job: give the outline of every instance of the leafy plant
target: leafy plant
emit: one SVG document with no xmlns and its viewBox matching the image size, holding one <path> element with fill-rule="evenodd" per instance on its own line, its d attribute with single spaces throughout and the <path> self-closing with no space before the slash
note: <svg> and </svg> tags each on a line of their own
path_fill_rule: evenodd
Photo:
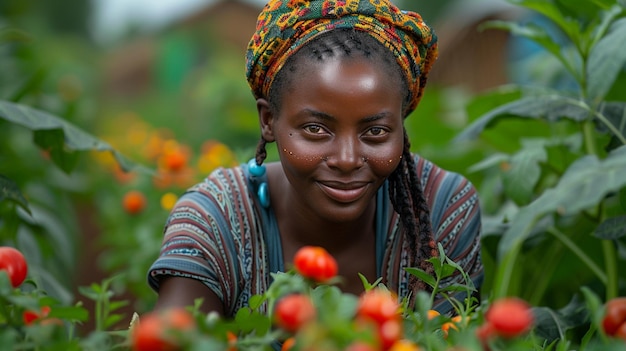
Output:
<svg viewBox="0 0 626 351">
<path fill-rule="evenodd" d="M 470 170 L 485 173 L 486 179 L 480 193 L 492 211 L 486 213 L 484 224 L 484 242 L 486 258 L 493 260 L 493 280 L 487 283 L 493 290 L 490 298 L 500 298 L 510 295 L 524 296 L 534 304 L 561 305 L 575 295 L 581 285 L 588 285 L 610 300 L 622 293 L 626 274 L 617 268 L 625 262 L 626 210 L 626 150 L 626 102 L 624 95 L 626 71 L 626 52 L 622 49 L 626 43 L 626 7 L 622 1 L 570 1 L 512 0 L 513 4 L 521 6 L 551 24 L 546 26 L 505 21 L 490 21 L 484 28 L 500 28 L 534 43 L 542 49 L 534 61 L 539 75 L 555 77 L 555 70 L 569 76 L 571 84 L 563 85 L 557 84 L 539 85 L 540 80 L 528 79 L 533 84 L 502 87 L 475 99 L 467 108 L 471 116 L 478 116 L 454 141 L 458 143 L 475 143 L 485 151 L 486 157 Z M 493 108 L 494 101 L 508 101 Z M 552 63 L 542 67 L 540 61 Z"/>
</svg>

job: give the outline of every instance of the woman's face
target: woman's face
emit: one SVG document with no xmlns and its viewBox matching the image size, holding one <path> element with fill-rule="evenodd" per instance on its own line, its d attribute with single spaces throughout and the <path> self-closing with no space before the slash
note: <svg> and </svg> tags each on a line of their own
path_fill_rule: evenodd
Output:
<svg viewBox="0 0 626 351">
<path fill-rule="evenodd" d="M 378 189 L 398 165 L 401 159 L 404 145 L 401 84 L 388 74 L 386 70 L 363 58 L 330 58 L 321 63 L 307 63 L 306 68 L 298 70 L 297 75 L 283 93 L 277 114 L 265 119 L 260 115 L 265 140 L 276 142 L 284 172 L 291 186 L 288 190 L 289 200 L 304 206 L 322 219 L 340 222 L 359 219 L 371 203 Z"/>
</svg>

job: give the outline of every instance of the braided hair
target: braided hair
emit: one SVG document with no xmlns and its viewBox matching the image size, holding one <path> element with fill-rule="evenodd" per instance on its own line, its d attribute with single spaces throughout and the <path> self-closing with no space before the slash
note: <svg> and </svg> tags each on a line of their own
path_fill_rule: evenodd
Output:
<svg viewBox="0 0 626 351">
<path fill-rule="evenodd" d="M 300 65 L 305 65 L 308 59 L 319 62 L 332 57 L 352 57 L 359 56 L 371 61 L 386 70 L 388 74 L 401 84 L 400 88 L 405 94 L 402 108 L 404 112 L 409 102 L 408 85 L 404 74 L 390 51 L 375 39 L 365 32 L 352 29 L 336 29 L 320 35 L 309 42 L 288 59 L 283 67 L 278 73 L 269 91 L 268 101 L 273 113 L 277 112 L 281 104 L 281 97 L 286 88 L 291 87 L 297 71 Z M 433 275 L 433 266 L 426 260 L 438 254 L 433 237 L 430 221 L 430 211 L 422 190 L 415 163 L 410 151 L 410 144 L 408 135 L 405 128 L 403 154 L 399 165 L 389 177 L 390 192 L 390 199 L 395 210 L 400 216 L 404 236 L 409 245 L 411 254 L 409 263 L 410 267 L 417 267 Z M 410 275 L 409 290 L 414 293 L 420 290 L 431 291 L 430 287 L 414 276 Z M 266 148 L 266 142 L 261 136 L 256 153 L 256 163 L 261 165 L 267 156 Z"/>
</svg>

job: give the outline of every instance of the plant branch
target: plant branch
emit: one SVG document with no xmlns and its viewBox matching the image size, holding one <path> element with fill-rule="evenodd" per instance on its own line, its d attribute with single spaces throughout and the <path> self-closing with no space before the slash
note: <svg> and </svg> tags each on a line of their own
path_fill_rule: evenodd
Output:
<svg viewBox="0 0 626 351">
<path fill-rule="evenodd" d="M 582 262 L 586 264 L 589 269 L 605 284 L 607 284 L 608 280 L 607 276 L 597 264 L 578 246 L 568 237 L 564 234 L 554 227 L 551 227 L 546 230 L 573 252 Z"/>
</svg>

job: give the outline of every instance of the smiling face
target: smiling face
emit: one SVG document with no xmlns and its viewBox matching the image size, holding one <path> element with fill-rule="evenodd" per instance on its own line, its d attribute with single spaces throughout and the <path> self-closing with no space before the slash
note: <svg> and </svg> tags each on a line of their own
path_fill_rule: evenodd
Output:
<svg viewBox="0 0 626 351">
<path fill-rule="evenodd" d="M 290 186 L 286 190 L 288 199 L 293 205 L 305 207 L 306 211 L 322 220 L 342 222 L 361 219 L 372 204 L 378 189 L 400 163 L 404 145 L 403 117 L 402 113 L 404 96 L 397 75 L 392 75 L 373 61 L 361 56 L 336 56 L 318 62 L 308 60 L 300 63 L 296 72 L 292 72 L 296 77 L 282 93 L 279 107 L 272 109 L 264 99 L 259 101 L 263 136 L 267 140 L 276 142 L 284 172 Z"/>
</svg>

